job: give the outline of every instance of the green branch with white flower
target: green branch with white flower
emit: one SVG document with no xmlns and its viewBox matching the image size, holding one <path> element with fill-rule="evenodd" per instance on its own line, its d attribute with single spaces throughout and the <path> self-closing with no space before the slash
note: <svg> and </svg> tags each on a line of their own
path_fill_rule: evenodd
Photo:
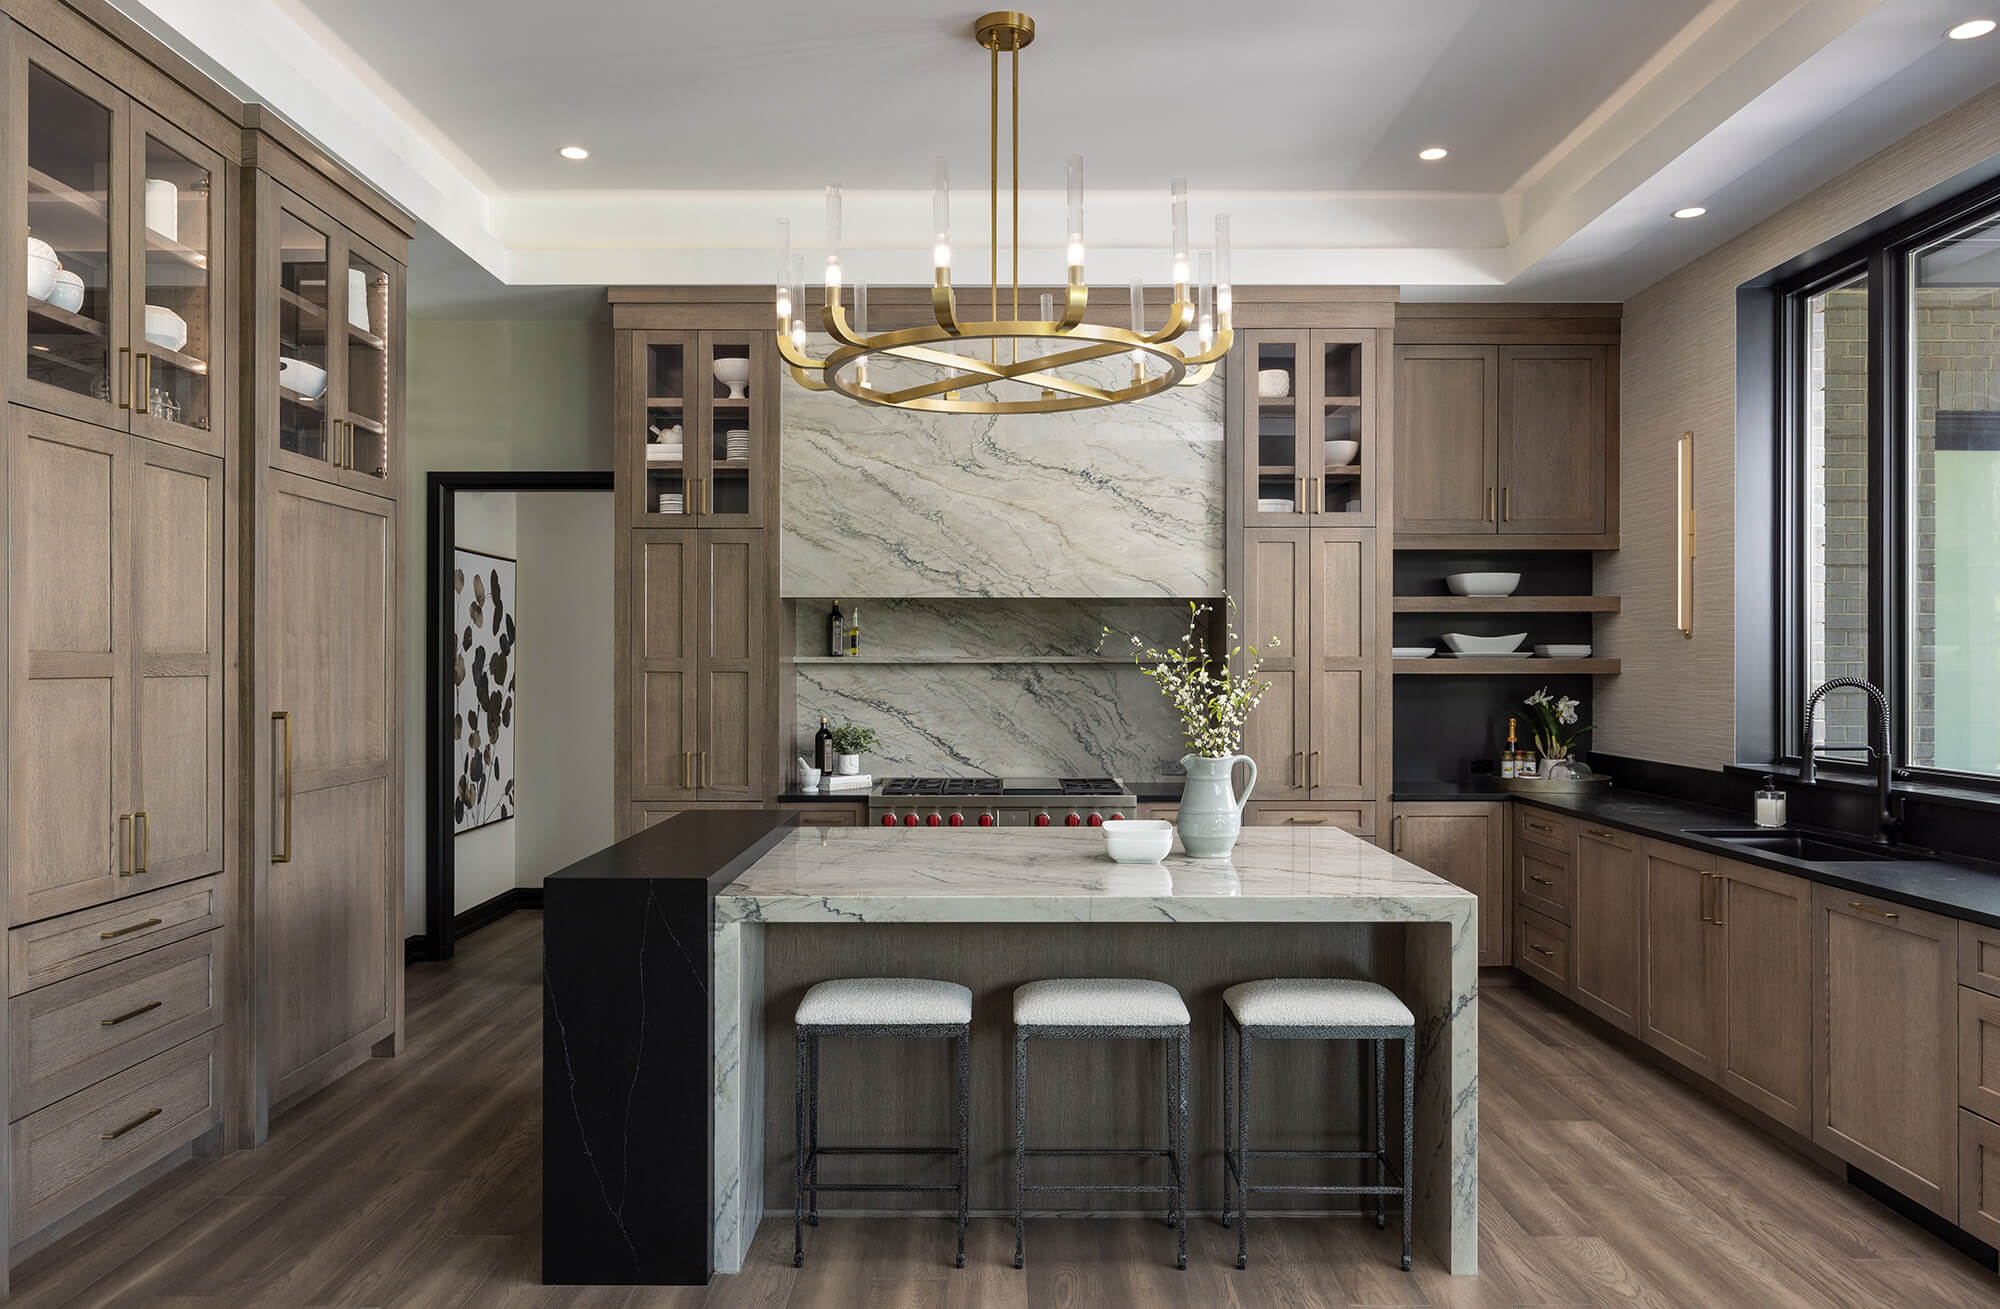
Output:
<svg viewBox="0 0 2000 1309">
<path fill-rule="evenodd" d="M 1540 754 L 1550 759 L 1564 758 L 1571 754 L 1584 734 L 1594 730 L 1594 725 L 1578 726 L 1580 702 L 1568 696 L 1553 698 L 1545 686 L 1525 700 L 1533 723 L 1533 739 Z"/>
<path fill-rule="evenodd" d="M 1179 713 L 1189 751 L 1206 758 L 1221 759 L 1240 754 L 1243 725 L 1271 684 L 1257 676 L 1264 658 L 1257 647 L 1243 645 L 1232 623 L 1227 625 L 1228 652 L 1218 661 L 1210 651 L 1204 629 L 1211 605 L 1190 601 L 1188 627 L 1177 643 L 1163 650 L 1147 644 L 1137 634 L 1128 634 L 1141 674 L 1153 680 Z M 1280 641 L 1274 636 L 1268 644 L 1275 648 Z M 1113 635 L 1112 629 L 1104 628 L 1104 639 Z M 1237 606 L 1225 596 L 1231 612 Z"/>
</svg>

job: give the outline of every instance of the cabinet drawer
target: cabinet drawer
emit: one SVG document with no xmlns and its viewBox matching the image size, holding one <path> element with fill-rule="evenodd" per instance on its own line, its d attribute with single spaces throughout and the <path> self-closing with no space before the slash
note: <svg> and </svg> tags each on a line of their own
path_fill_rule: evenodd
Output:
<svg viewBox="0 0 2000 1309">
<path fill-rule="evenodd" d="M 797 815 L 800 827 L 856 827 L 866 825 L 866 804 L 851 804 L 828 802 L 818 802 L 786 806 Z"/>
<path fill-rule="evenodd" d="M 1993 995 L 2000 996 L 2000 930 L 1960 920 L 1957 929 L 1960 984 Z"/>
<path fill-rule="evenodd" d="M 1574 898 L 1574 860 L 1572 855 L 1557 853 L 1534 844 L 1518 843 L 1515 848 L 1515 889 L 1517 905 L 1537 911 L 1564 924 L 1571 921 Z"/>
<path fill-rule="evenodd" d="M 13 1240 L 21 1240 L 219 1124 L 219 1032 L 210 1031 L 30 1115 L 10 1126 Z"/>
<path fill-rule="evenodd" d="M 9 995 L 16 995 L 223 925 L 222 878 L 210 876 L 9 930 Z"/>
<path fill-rule="evenodd" d="M 1959 1037 L 1958 1042 L 1959 1105 L 1993 1120 L 2000 1121 L 2000 998 L 1962 985 L 1958 992 Z"/>
<path fill-rule="evenodd" d="M 1959 1118 L 1959 1188 L 1958 1226 L 1990 1245 L 2000 1245 L 2000 1126 L 1973 1113 L 1961 1110 Z"/>
<path fill-rule="evenodd" d="M 1372 836 L 1376 833 L 1375 813 L 1376 807 L 1373 802 L 1304 807 L 1250 805 L 1245 820 L 1253 825 L 1294 825 L 1333 826 L 1360 835 Z"/>
<path fill-rule="evenodd" d="M 10 1117 L 19 1118 L 220 1024 L 222 987 L 221 932 L 212 930 L 9 1000 Z"/>
<path fill-rule="evenodd" d="M 1517 841 L 1532 842 L 1564 854 L 1573 854 L 1575 850 L 1577 824 L 1570 818 L 1524 804 L 1515 806 L 1515 834 Z"/>
<path fill-rule="evenodd" d="M 1529 910 L 1517 910 L 1515 962 L 1521 970 L 1565 994 L 1571 990 L 1571 953 L 1568 927 Z"/>
</svg>

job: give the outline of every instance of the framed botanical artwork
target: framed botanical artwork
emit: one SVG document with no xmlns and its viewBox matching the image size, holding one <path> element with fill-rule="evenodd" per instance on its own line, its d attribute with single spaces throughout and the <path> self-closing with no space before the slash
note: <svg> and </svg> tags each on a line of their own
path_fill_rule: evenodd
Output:
<svg viewBox="0 0 2000 1309">
<path fill-rule="evenodd" d="M 516 561 L 458 547 L 454 552 L 454 619 L 450 665 L 454 690 L 453 743 L 454 759 L 453 832 L 460 833 L 516 816 L 514 733 L 516 645 L 515 590 Z"/>
</svg>

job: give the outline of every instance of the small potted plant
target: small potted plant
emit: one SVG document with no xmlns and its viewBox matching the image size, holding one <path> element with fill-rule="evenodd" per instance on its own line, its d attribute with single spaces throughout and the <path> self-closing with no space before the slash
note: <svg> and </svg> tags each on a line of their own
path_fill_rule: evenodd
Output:
<svg viewBox="0 0 2000 1309">
<path fill-rule="evenodd" d="M 854 724 L 850 721 L 832 729 L 831 735 L 836 758 L 836 772 L 840 775 L 857 775 L 860 771 L 861 756 L 864 752 L 880 749 L 881 739 L 874 730 Z"/>
<path fill-rule="evenodd" d="M 1590 725 L 1579 726 L 1579 701 L 1567 696 L 1553 697 L 1545 686 L 1526 699 L 1533 726 L 1533 740 L 1542 759 L 1540 775 L 1545 778 L 1558 778 L 1574 775 L 1567 763 L 1582 736 L 1594 728 Z M 1564 765 L 1559 771 L 1555 766 L 1559 764 Z"/>
</svg>

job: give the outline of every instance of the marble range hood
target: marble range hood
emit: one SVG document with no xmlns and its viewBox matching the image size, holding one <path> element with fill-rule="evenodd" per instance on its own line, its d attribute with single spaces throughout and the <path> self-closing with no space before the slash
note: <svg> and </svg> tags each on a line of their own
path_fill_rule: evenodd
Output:
<svg viewBox="0 0 2000 1309">
<path fill-rule="evenodd" d="M 1223 380 L 1217 375 L 1198 388 L 1178 388 L 1147 401 L 1071 413 L 998 417 L 925 414 L 865 407 L 833 392 L 811 392 L 786 380 L 783 407 L 781 593 L 787 597 L 979 597 L 1006 598 L 1211 597 L 1223 592 Z M 1130 365 L 1121 359 L 1099 365 L 1105 383 Z"/>
</svg>

